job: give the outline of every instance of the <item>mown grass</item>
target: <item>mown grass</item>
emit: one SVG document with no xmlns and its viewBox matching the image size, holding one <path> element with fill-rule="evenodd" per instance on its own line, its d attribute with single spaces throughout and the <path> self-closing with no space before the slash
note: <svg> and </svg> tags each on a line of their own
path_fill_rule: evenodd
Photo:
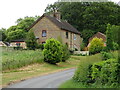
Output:
<svg viewBox="0 0 120 90">
<path fill-rule="evenodd" d="M 2 70 L 4 71 L 5 70 L 9 70 L 18 68 L 32 64 L 37 63 L 42 63 L 43 61 L 43 56 L 41 50 L 34 50 L 36 51 L 32 50 L 14 50 L 11 48 L 4 48 L 6 47 L 2 48 Z"/>
</svg>

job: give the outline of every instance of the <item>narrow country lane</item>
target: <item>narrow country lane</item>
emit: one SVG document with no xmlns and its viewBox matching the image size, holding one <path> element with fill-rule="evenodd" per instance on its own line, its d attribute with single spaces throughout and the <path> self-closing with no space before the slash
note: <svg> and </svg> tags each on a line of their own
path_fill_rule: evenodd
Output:
<svg viewBox="0 0 120 90">
<path fill-rule="evenodd" d="M 50 74 L 43 76 L 37 77 L 23 81 L 9 86 L 6 88 L 57 88 L 59 85 L 67 80 L 70 80 L 68 79 L 72 78 L 73 74 L 74 76 L 75 69 L 71 69 L 63 71 Z"/>
</svg>

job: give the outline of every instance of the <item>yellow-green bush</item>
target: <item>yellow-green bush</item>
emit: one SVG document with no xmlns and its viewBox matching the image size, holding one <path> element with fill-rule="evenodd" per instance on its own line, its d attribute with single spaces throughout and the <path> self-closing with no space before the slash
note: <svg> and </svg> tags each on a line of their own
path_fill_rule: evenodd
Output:
<svg viewBox="0 0 120 90">
<path fill-rule="evenodd" d="M 91 42 L 90 41 L 90 45 L 89 50 L 91 54 L 95 54 L 100 52 L 100 50 L 101 52 L 104 46 L 103 39 L 99 38 L 101 39 L 97 38 L 93 38 Z"/>
</svg>

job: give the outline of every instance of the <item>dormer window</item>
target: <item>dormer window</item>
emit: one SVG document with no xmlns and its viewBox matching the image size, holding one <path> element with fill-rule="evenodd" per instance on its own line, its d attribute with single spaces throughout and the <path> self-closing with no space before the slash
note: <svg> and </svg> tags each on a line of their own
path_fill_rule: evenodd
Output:
<svg viewBox="0 0 120 90">
<path fill-rule="evenodd" d="M 46 37 L 46 30 L 42 30 L 42 37 Z"/>
<path fill-rule="evenodd" d="M 68 40 L 68 32 L 66 32 L 66 37 Z"/>
</svg>

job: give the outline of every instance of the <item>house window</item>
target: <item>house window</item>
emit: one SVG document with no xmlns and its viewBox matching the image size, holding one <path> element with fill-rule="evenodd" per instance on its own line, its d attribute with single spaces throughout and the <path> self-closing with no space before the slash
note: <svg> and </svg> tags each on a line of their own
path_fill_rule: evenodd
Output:
<svg viewBox="0 0 120 90">
<path fill-rule="evenodd" d="M 46 30 L 42 30 L 42 37 L 46 37 Z"/>
<path fill-rule="evenodd" d="M 68 40 L 68 32 L 66 32 L 66 37 Z"/>
<path fill-rule="evenodd" d="M 74 34 L 74 40 L 78 39 L 76 38 L 76 34 Z"/>
<path fill-rule="evenodd" d="M 16 43 L 16 46 L 20 46 L 20 43 Z"/>
</svg>

